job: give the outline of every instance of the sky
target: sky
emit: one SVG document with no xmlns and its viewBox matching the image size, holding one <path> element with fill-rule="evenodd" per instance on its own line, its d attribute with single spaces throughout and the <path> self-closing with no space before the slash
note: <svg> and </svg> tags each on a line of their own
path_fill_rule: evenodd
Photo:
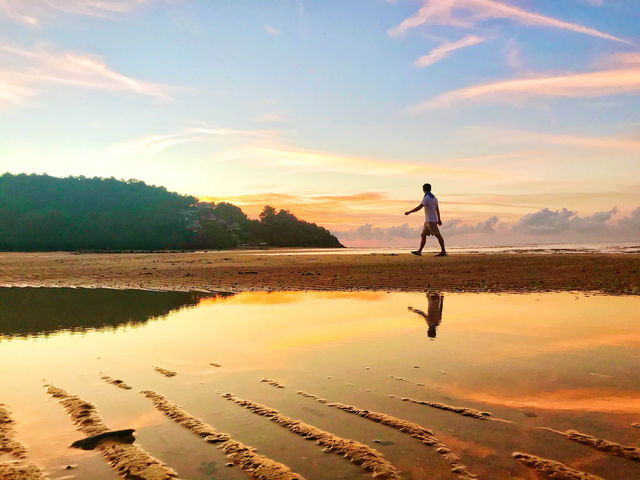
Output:
<svg viewBox="0 0 640 480">
<path fill-rule="evenodd" d="M 0 0 L 0 172 L 133 178 L 206 200 L 233 202 L 254 218 L 267 203 L 324 226 L 349 246 L 414 246 L 425 217 L 421 212 L 403 215 L 422 200 L 422 184 L 429 181 L 440 203 L 445 240 L 451 245 L 623 241 L 640 241 L 640 3 L 636 0 L 255 0 Z"/>
</svg>

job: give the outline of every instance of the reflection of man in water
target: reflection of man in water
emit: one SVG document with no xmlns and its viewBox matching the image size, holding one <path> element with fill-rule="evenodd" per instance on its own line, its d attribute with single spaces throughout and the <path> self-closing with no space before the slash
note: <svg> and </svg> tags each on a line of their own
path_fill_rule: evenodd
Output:
<svg viewBox="0 0 640 480">
<path fill-rule="evenodd" d="M 427 293 L 428 307 L 428 313 L 426 313 L 421 310 L 409 306 L 408 310 L 420 315 L 424 318 L 428 326 L 428 330 L 427 334 L 429 338 L 436 338 L 436 328 L 440 325 L 442 316 L 444 296 L 438 293 Z"/>
</svg>

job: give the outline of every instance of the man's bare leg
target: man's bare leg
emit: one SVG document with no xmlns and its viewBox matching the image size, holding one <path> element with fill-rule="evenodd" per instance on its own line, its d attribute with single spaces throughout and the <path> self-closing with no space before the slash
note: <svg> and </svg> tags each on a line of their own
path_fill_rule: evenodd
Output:
<svg viewBox="0 0 640 480">
<path fill-rule="evenodd" d="M 445 247 L 444 239 L 440 233 L 439 233 L 435 235 L 440 245 L 441 249 L 441 252 L 436 256 L 446 256 L 447 254 Z"/>
<path fill-rule="evenodd" d="M 421 236 L 421 240 L 419 249 L 416 251 L 412 251 L 411 253 L 418 256 L 421 256 L 421 253 L 425 245 L 426 241 L 426 234 L 422 234 Z"/>
</svg>

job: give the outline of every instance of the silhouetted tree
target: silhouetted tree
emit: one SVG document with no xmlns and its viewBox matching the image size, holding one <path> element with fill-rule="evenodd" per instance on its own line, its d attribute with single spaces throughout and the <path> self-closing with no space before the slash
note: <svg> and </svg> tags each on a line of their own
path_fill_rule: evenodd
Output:
<svg viewBox="0 0 640 480">
<path fill-rule="evenodd" d="M 44 251 L 51 250 L 142 250 L 208 248 L 215 249 L 231 248 L 240 244 L 253 244 L 263 242 L 275 246 L 342 247 L 339 241 L 324 228 L 298 219 L 290 212 L 266 206 L 257 220 L 250 220 L 238 206 L 223 202 L 201 210 L 195 206 L 197 198 L 168 191 L 163 187 L 150 186 L 139 180 L 120 181 L 113 178 L 94 178 L 76 177 L 58 178 L 45 175 L 7 174 L 0 176 L 0 250 Z"/>
<path fill-rule="evenodd" d="M 276 214 L 276 210 L 272 207 L 267 205 L 259 215 L 260 221 L 256 229 L 256 235 L 257 239 L 270 245 L 275 246 L 308 247 L 318 246 L 331 247 L 342 247 L 337 238 L 324 228 L 312 223 L 307 222 L 299 219 L 288 211 L 282 209 Z"/>
</svg>

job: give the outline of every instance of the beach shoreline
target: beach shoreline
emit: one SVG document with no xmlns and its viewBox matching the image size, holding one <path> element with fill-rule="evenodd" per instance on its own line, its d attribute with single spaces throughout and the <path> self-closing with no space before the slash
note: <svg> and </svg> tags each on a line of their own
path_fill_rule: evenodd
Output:
<svg viewBox="0 0 640 480">
<path fill-rule="evenodd" d="M 576 253 L 568 255 L 556 254 L 456 254 L 440 259 L 427 254 L 422 257 L 395 253 L 343 254 L 324 251 L 320 253 L 287 251 L 286 255 L 274 255 L 272 250 L 250 252 L 236 250 L 180 253 L 95 253 L 79 254 L 68 252 L 0 253 L 0 287 L 70 287 L 214 292 L 335 290 L 340 291 L 370 290 L 374 291 L 515 292 L 573 291 L 639 295 L 640 291 L 640 254 Z"/>
</svg>

